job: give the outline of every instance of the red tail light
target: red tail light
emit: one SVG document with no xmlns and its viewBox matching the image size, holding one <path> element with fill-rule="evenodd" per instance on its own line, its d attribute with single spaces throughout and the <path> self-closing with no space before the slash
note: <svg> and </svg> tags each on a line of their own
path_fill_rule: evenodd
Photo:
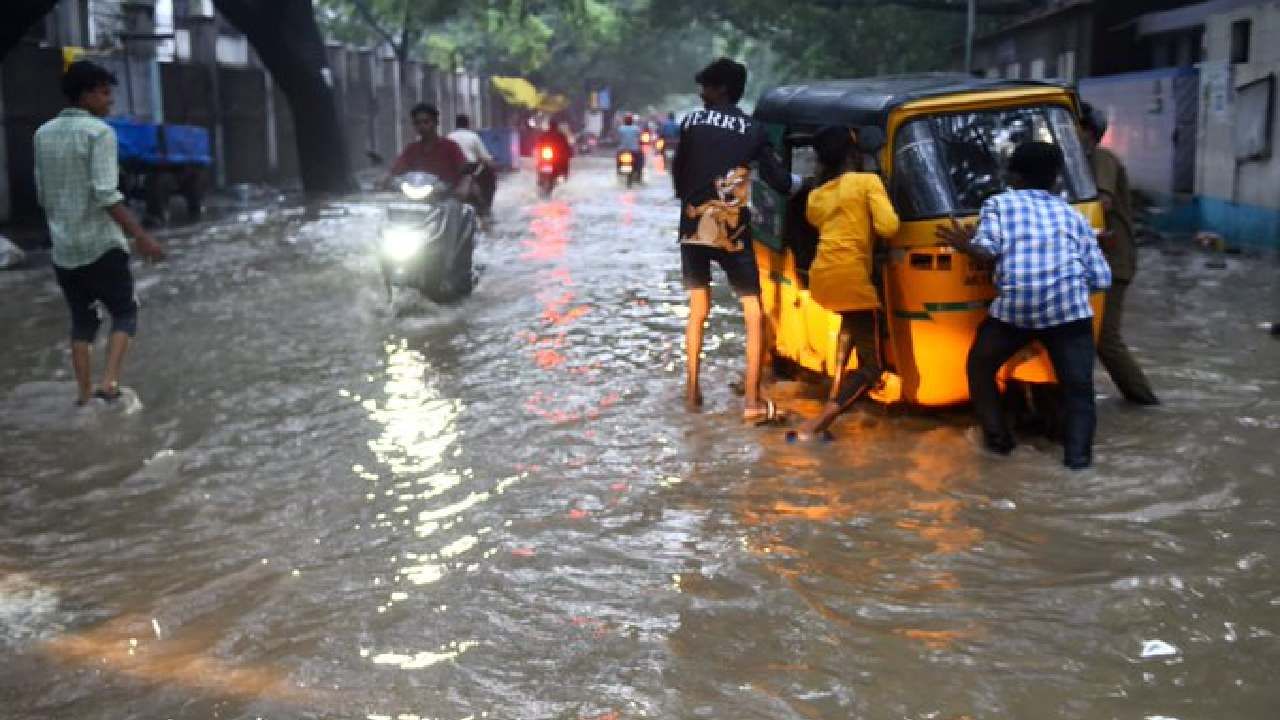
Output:
<svg viewBox="0 0 1280 720">
<path fill-rule="evenodd" d="M 540 155 L 543 160 L 550 161 L 554 159 L 554 152 L 553 148 L 549 147 L 543 147 L 540 152 Z"/>
</svg>

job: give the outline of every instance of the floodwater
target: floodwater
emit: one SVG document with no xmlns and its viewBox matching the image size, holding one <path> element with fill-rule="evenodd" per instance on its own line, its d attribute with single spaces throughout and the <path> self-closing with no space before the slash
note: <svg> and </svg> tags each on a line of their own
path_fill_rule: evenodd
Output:
<svg viewBox="0 0 1280 720">
<path fill-rule="evenodd" d="M 682 302 L 673 232 L 676 210 L 663 175 L 633 193 L 616 188 L 605 160 L 584 163 L 551 202 L 536 202 L 528 174 L 505 179 L 495 223 L 476 251 L 486 270 L 475 296 L 455 308 L 402 300 L 388 310 L 368 244 L 372 222 L 366 208 L 308 222 L 296 213 L 255 212 L 168 238 L 171 261 L 138 271 L 143 327 L 126 375 L 139 400 L 123 409 L 73 410 L 63 304 L 47 269 L 0 275 L 0 718 L 315 718 L 624 720 L 629 718 L 1270 720 L 1280 705 L 1280 344 L 1257 327 L 1276 311 L 1276 264 L 1265 258 L 1227 255 L 1224 269 L 1172 244 L 1144 249 L 1127 331 L 1165 404 L 1152 410 L 1125 406 L 1100 374 L 1098 469 L 1074 474 L 1060 468 L 1058 449 L 1031 438 L 1007 461 L 981 455 L 967 439 L 965 414 L 918 415 L 862 406 L 836 426 L 838 441 L 815 447 L 787 446 L 779 429 L 743 428 L 729 383 L 739 375 L 743 336 L 732 299 L 721 287 L 708 334 L 707 411 L 687 415 L 680 405 Z M 794 411 L 814 412 L 818 391 L 774 386 Z"/>
</svg>

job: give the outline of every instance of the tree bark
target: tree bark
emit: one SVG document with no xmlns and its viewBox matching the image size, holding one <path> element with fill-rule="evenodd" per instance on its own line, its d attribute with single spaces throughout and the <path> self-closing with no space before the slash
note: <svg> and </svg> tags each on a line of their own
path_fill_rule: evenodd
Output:
<svg viewBox="0 0 1280 720">
<path fill-rule="evenodd" d="M 298 154 L 304 190 L 310 195 L 351 192 L 357 188 L 352 175 L 346 137 L 339 118 L 325 43 L 316 24 L 311 0 L 215 0 L 215 7 L 246 36 L 288 101 L 296 127 Z"/>
<path fill-rule="evenodd" d="M 58 0 L 9 0 L 0 4 L 0 62 L 11 51 L 33 26 L 48 14 L 57 4 Z"/>
</svg>

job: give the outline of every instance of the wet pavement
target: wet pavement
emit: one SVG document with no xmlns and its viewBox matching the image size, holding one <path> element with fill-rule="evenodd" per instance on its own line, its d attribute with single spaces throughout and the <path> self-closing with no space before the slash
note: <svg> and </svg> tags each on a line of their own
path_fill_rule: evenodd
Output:
<svg viewBox="0 0 1280 720">
<path fill-rule="evenodd" d="M 786 445 L 779 429 L 743 428 L 728 383 L 739 375 L 743 335 L 732 298 L 720 287 L 708 334 L 707 411 L 689 415 L 680 408 L 682 300 L 672 228 L 676 211 L 664 176 L 631 193 L 615 187 L 606 161 L 585 162 L 551 202 L 537 202 L 529 174 L 505 179 L 494 224 L 476 250 L 485 272 L 475 296 L 453 308 L 401 299 L 388 309 L 370 248 L 370 209 L 352 202 L 345 216 L 306 221 L 298 213 L 254 212 L 170 238 L 171 261 L 138 271 L 143 327 L 126 375 L 141 401 L 121 409 L 73 410 L 63 303 L 47 269 L 0 273 L 0 718 L 394 718 L 398 719 L 857 718 L 1270 719 L 1280 705 L 1280 451 L 1280 344 L 1258 328 L 1277 310 L 1274 261 L 1241 255 L 1208 269 L 1205 255 L 1171 245 L 1144 249 L 1126 333 L 1166 404 L 1150 410 L 1125 406 L 1100 374 L 1098 469 L 1074 474 L 1059 468 L 1056 448 L 1032 438 L 1006 461 L 980 455 L 966 438 L 965 413 L 911 414 L 864 405 L 836 425 L 837 442 L 812 448 Z M 816 390 L 783 383 L 770 389 L 802 414 L 817 410 Z"/>
</svg>

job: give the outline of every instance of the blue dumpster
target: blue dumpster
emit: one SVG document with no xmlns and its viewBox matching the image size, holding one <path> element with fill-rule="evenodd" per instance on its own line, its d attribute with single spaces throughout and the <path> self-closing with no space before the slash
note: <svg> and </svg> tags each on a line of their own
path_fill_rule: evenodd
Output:
<svg viewBox="0 0 1280 720">
<path fill-rule="evenodd" d="M 518 169 L 518 161 L 519 157 L 517 139 L 515 131 L 509 128 L 480 129 L 478 133 L 490 154 L 494 159 L 499 168 L 514 170 Z"/>
<path fill-rule="evenodd" d="M 154 166 L 164 161 L 160 141 L 159 126 L 130 119 L 113 117 L 105 120 L 116 131 L 118 150 L 118 159 L 122 165 L 143 165 Z"/>
</svg>

